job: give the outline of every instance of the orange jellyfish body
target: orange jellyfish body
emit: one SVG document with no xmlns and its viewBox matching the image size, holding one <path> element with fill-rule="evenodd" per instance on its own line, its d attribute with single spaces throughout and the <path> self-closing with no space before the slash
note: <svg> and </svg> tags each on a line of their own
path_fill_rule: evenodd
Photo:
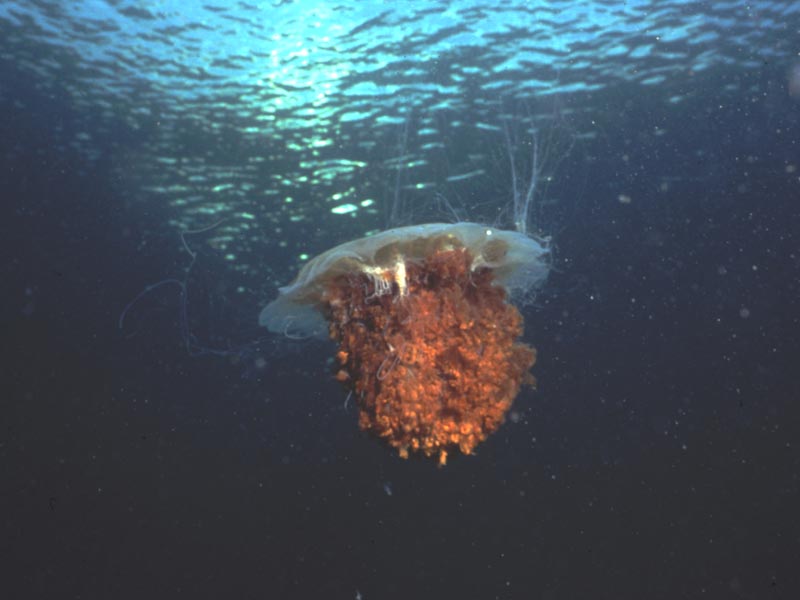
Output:
<svg viewBox="0 0 800 600">
<path fill-rule="evenodd" d="M 394 230 L 338 247 L 305 266 L 295 283 L 281 290 L 283 295 L 262 311 L 261 322 L 276 332 L 296 323 L 304 330 L 319 336 L 318 316 L 325 319 L 329 336 L 338 344 L 336 378 L 353 391 L 359 405 L 359 426 L 383 439 L 405 457 L 414 452 L 437 458 L 444 465 L 450 452 L 456 449 L 467 455 L 501 425 L 522 384 L 535 383 L 529 371 L 536 359 L 535 349 L 517 340 L 521 336 L 523 320 L 518 310 L 507 301 L 506 287 L 514 284 L 528 290 L 546 277 L 545 247 L 521 234 L 487 229 L 474 224 L 443 225 L 435 224 Z"/>
<path fill-rule="evenodd" d="M 467 455 L 501 424 L 522 383 L 534 383 L 529 371 L 535 361 L 535 350 L 515 340 L 522 334 L 522 318 L 518 310 L 506 301 L 504 288 L 492 285 L 493 274 L 487 267 L 474 272 L 469 269 L 474 260 L 466 248 L 436 252 L 421 262 L 406 265 L 406 291 L 401 297 L 395 284 L 391 293 L 376 294 L 373 279 L 363 273 L 344 274 L 331 281 L 324 297 L 329 315 L 331 336 L 339 345 L 338 360 L 341 366 L 337 378 L 354 391 L 359 404 L 359 427 L 383 438 L 405 458 L 411 451 L 437 457 L 443 465 L 452 447 Z"/>
</svg>

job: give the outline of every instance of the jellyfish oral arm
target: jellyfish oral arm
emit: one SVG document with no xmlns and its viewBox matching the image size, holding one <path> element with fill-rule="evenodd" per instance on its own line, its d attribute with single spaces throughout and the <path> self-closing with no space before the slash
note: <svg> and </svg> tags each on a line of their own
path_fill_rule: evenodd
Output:
<svg viewBox="0 0 800 600">
<path fill-rule="evenodd" d="M 504 288 L 494 285 L 492 270 L 486 268 L 472 269 L 473 257 L 465 248 L 438 250 L 422 261 L 405 262 L 403 296 L 399 284 L 391 294 L 364 294 L 364 287 L 371 288 L 372 277 L 362 271 L 344 275 L 330 282 L 326 297 L 332 339 L 339 345 L 337 379 L 353 392 L 359 405 L 359 425 L 396 449 L 403 458 L 414 452 L 437 458 L 444 465 L 453 448 L 467 455 L 501 425 L 521 385 L 534 382 L 529 370 L 535 360 L 535 350 L 515 339 L 522 333 L 522 319 L 517 309 L 507 302 Z M 392 274 L 398 279 L 396 266 Z"/>
<path fill-rule="evenodd" d="M 394 271 L 394 278 L 398 288 L 398 294 L 402 297 L 406 296 L 408 292 L 407 279 L 406 267 L 404 259 L 402 257 L 398 257 Z"/>
</svg>

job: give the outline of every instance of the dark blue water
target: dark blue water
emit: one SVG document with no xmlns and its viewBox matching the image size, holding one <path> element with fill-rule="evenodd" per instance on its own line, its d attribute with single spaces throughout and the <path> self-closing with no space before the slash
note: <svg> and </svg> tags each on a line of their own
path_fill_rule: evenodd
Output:
<svg viewBox="0 0 800 600">
<path fill-rule="evenodd" d="M 800 419 L 797 362 L 800 355 L 800 65 L 797 54 L 800 11 L 790 2 L 405 3 L 335 3 L 36 2 L 0 5 L 0 150 L 4 359 L 0 391 L 4 594 L 11 598 L 695 598 L 795 598 L 800 592 Z M 533 144 L 541 150 L 529 230 L 553 237 L 554 270 L 533 304 L 525 306 L 526 340 L 538 348 L 537 389 L 520 393 L 508 422 L 471 457 L 453 457 L 445 469 L 415 458 L 407 461 L 358 431 L 356 410 L 332 375 L 331 344 L 276 339 L 257 327 L 258 312 L 310 257 L 330 247 L 393 225 L 460 218 L 511 226 L 512 162 L 521 181 L 530 178 Z M 145 295 L 119 319 L 129 302 L 150 284 L 175 279 Z"/>
</svg>

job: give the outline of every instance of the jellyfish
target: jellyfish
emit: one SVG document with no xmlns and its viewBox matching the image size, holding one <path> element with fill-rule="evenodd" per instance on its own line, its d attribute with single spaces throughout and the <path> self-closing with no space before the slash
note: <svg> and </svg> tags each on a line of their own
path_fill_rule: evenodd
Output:
<svg viewBox="0 0 800 600">
<path fill-rule="evenodd" d="M 405 459 L 412 453 L 432 457 L 444 466 L 450 453 L 457 451 L 467 455 L 499 428 L 522 386 L 536 383 L 530 371 L 536 360 L 536 349 L 522 342 L 523 318 L 511 299 L 527 296 L 542 284 L 549 270 L 548 242 L 519 231 L 509 231 L 466 221 L 453 224 L 436 223 L 399 227 L 339 245 L 308 261 L 291 284 L 279 289 L 279 296 L 261 311 L 258 322 L 273 332 L 294 336 L 330 338 L 337 344 L 335 378 L 352 391 L 358 406 L 360 428 L 382 439 Z"/>
</svg>

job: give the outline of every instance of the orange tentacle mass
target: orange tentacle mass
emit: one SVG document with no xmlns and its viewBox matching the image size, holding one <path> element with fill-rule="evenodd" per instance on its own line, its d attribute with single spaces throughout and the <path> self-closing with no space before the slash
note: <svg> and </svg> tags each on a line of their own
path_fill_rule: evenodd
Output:
<svg viewBox="0 0 800 600">
<path fill-rule="evenodd" d="M 466 249 L 437 251 L 419 263 L 406 263 L 406 294 L 399 294 L 395 283 L 391 293 L 375 294 L 374 276 L 358 272 L 338 276 L 328 286 L 324 298 L 332 338 L 339 344 L 337 379 L 354 391 L 359 404 L 359 427 L 383 438 L 405 458 L 411 451 L 437 457 L 444 465 L 449 451 L 456 448 L 466 455 L 500 426 L 522 383 L 535 383 L 529 371 L 536 359 L 535 349 L 516 340 L 522 334 L 522 318 L 518 310 L 506 301 L 506 290 L 493 284 L 493 273 L 487 268 L 472 270 L 473 258 Z M 387 270 L 386 280 L 392 280 L 393 273 Z"/>
</svg>

